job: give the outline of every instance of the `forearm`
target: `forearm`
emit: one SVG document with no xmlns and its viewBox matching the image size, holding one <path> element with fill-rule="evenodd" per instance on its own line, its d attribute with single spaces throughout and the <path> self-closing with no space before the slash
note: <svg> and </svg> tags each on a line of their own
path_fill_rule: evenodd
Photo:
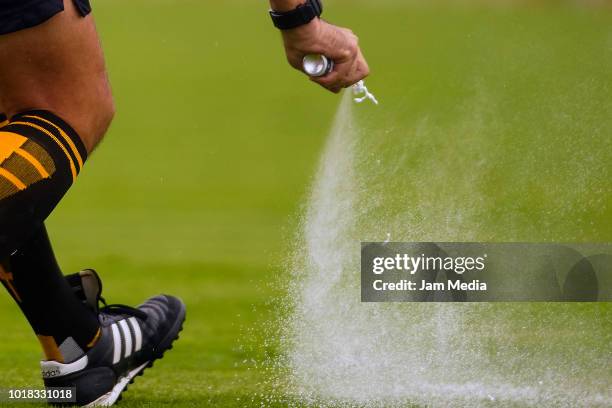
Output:
<svg viewBox="0 0 612 408">
<path fill-rule="evenodd" d="M 281 12 L 293 10 L 294 9 L 298 6 L 305 3 L 305 1 L 303 0 L 270 0 L 270 5 L 273 10 Z"/>
</svg>

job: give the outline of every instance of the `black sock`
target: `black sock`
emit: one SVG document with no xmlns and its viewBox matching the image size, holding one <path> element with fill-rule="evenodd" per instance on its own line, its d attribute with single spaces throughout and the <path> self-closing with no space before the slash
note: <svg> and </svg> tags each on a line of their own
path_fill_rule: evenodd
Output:
<svg viewBox="0 0 612 408">
<path fill-rule="evenodd" d="M 67 363 L 75 360 L 94 345 L 99 335 L 99 323 L 96 315 L 78 299 L 62 274 L 54 255 L 46 230 L 43 226 L 18 250 L 13 253 L 0 267 L 0 278 L 13 297 L 18 303 L 40 341 L 47 359 Z"/>
<path fill-rule="evenodd" d="M 17 114 L 5 125 L 0 128 L 0 258 L 5 257 L 17 249 L 39 228 L 73 183 L 82 167 L 87 155 L 86 149 L 76 132 L 60 118 L 47 111 L 30 111 Z"/>
</svg>

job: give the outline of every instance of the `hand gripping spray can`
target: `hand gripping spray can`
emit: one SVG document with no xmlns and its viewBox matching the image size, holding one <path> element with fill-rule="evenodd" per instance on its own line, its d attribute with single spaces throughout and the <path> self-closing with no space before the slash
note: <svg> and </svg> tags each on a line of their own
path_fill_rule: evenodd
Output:
<svg viewBox="0 0 612 408">
<path fill-rule="evenodd" d="M 306 74 L 312 77 L 321 77 L 326 75 L 332 71 L 334 67 L 334 61 L 324 55 L 310 54 L 303 57 L 303 69 Z M 354 100 L 356 103 L 360 103 L 367 99 L 371 100 L 373 103 L 378 104 L 378 102 L 374 95 L 370 93 L 365 85 L 363 79 L 352 86 L 352 91 L 354 96 Z"/>
</svg>

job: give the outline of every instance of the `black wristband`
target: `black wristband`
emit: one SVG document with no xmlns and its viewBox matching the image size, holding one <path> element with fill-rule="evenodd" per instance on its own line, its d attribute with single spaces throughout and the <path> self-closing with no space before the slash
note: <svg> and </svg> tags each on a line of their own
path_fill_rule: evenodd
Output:
<svg viewBox="0 0 612 408">
<path fill-rule="evenodd" d="M 322 4 L 320 0 L 307 0 L 306 2 L 295 9 L 287 12 L 278 12 L 271 9 L 269 13 L 276 28 L 283 30 L 289 30 L 309 23 L 314 19 L 322 15 L 323 9 Z"/>
</svg>

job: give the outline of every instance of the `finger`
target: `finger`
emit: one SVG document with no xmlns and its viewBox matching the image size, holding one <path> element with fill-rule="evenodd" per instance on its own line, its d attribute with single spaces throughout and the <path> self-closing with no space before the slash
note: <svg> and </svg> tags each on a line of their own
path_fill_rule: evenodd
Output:
<svg viewBox="0 0 612 408">
<path fill-rule="evenodd" d="M 341 92 L 343 88 L 341 87 L 324 87 L 324 88 L 333 93 L 337 94 Z"/>
<path fill-rule="evenodd" d="M 298 54 L 294 52 L 290 52 L 288 51 L 286 55 L 288 64 L 291 66 L 295 69 L 301 71 L 303 71 L 303 57 L 302 57 Z"/>
<path fill-rule="evenodd" d="M 350 62 L 345 64 L 342 70 L 339 71 L 339 76 L 337 84 L 343 87 L 349 87 L 353 85 L 366 77 L 369 73 L 369 68 L 361 51 L 358 47 L 357 51 L 354 57 Z"/>
<path fill-rule="evenodd" d="M 334 65 L 334 70 L 327 75 L 322 77 L 318 77 L 316 82 L 324 86 L 329 87 L 344 87 L 345 85 L 346 79 L 349 75 L 349 73 L 352 68 L 352 63 L 342 63 Z"/>
<path fill-rule="evenodd" d="M 354 64 L 352 69 L 349 74 L 346 78 L 345 81 L 349 86 L 354 84 L 365 78 L 369 75 L 369 68 L 367 63 L 363 57 L 364 56 L 360 54 L 356 60 Z"/>
<path fill-rule="evenodd" d="M 359 50 L 359 53 L 357 58 L 358 74 L 362 77 L 359 79 L 363 79 L 367 77 L 370 73 L 369 65 L 368 65 L 367 61 L 363 55 L 361 50 Z"/>
<path fill-rule="evenodd" d="M 358 67 L 355 61 L 352 63 L 347 65 L 346 69 L 341 73 L 339 71 L 337 79 L 334 83 L 329 85 L 338 86 L 344 88 L 349 87 L 358 82 L 359 78 Z"/>
<path fill-rule="evenodd" d="M 357 55 L 359 50 L 358 39 L 350 29 L 338 29 L 337 35 L 329 45 L 328 54 L 336 63 L 340 64 L 354 60 Z"/>
<path fill-rule="evenodd" d="M 324 88 L 334 93 L 338 93 L 341 91 L 342 87 L 332 84 L 322 83 L 321 78 L 314 77 L 310 77 L 310 80 L 318 84 Z"/>
<path fill-rule="evenodd" d="M 337 86 L 336 84 L 338 83 L 340 78 L 339 76 L 340 74 L 335 70 L 332 71 L 325 76 L 317 77 L 310 77 L 311 80 L 323 86 L 328 87 Z"/>
</svg>

